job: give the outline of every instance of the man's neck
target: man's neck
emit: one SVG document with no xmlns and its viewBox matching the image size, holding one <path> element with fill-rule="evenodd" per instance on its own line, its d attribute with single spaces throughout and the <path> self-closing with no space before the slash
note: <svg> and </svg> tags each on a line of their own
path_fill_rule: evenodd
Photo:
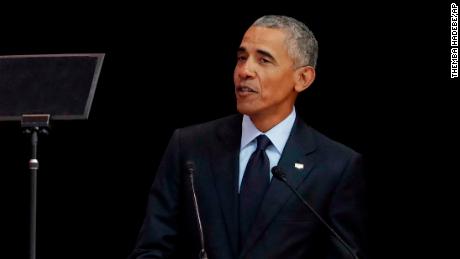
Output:
<svg viewBox="0 0 460 259">
<path fill-rule="evenodd" d="M 265 133 L 285 119 L 287 118 L 292 111 L 293 107 L 290 108 L 292 109 L 288 109 L 287 112 L 279 113 L 272 113 L 268 115 L 266 114 L 261 114 L 251 115 L 249 116 L 251 120 L 255 126 L 258 130 Z"/>
</svg>

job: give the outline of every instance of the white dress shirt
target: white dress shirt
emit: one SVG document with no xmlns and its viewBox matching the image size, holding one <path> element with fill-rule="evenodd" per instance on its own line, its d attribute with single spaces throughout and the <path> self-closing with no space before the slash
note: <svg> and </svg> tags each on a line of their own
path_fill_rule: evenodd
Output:
<svg viewBox="0 0 460 259">
<path fill-rule="evenodd" d="M 240 189 L 245 169 L 250 157 L 257 147 L 257 136 L 264 134 L 269 138 L 272 144 L 265 150 L 270 162 L 270 179 L 272 178 L 271 169 L 278 164 L 278 163 L 295 121 L 296 115 L 295 108 L 293 107 L 292 111 L 285 119 L 268 131 L 264 133 L 258 130 L 253 123 L 247 114 L 243 116 L 242 125 L 242 131 L 239 160 L 239 189 Z"/>
</svg>

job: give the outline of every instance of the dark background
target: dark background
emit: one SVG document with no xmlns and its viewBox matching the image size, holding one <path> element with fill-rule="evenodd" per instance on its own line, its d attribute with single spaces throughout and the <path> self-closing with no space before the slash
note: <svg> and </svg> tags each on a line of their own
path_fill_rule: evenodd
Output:
<svg viewBox="0 0 460 259">
<path fill-rule="evenodd" d="M 3 8 L 0 54 L 79 53 L 106 53 L 89 120 L 85 121 L 53 121 L 50 135 L 39 139 L 38 220 L 38 258 L 125 258 L 132 249 L 145 212 L 146 199 L 160 159 L 174 128 L 216 119 L 236 112 L 232 78 L 236 50 L 245 30 L 255 19 L 264 14 L 286 14 L 305 22 L 315 34 L 319 42 L 319 56 L 316 82 L 298 98 L 297 108 L 298 115 L 314 128 L 362 153 L 366 159 L 370 210 L 370 243 L 373 258 L 413 257 L 417 254 L 440 257 L 453 242 L 443 238 L 443 232 L 457 229 L 450 223 L 456 216 L 451 210 L 454 198 L 452 175 L 455 170 L 446 163 L 455 157 L 448 147 L 455 147 L 448 134 L 453 132 L 453 96 L 450 91 L 459 81 L 450 79 L 449 4 L 402 5 L 384 4 L 364 5 L 350 4 L 316 6 L 296 3 L 280 9 L 279 4 L 249 11 L 242 7 L 234 13 L 222 7 L 207 11 L 196 5 L 185 15 L 179 11 L 188 7 L 164 8 L 149 6 L 119 5 L 98 9 L 93 6 L 59 6 L 63 10 L 42 12 L 35 9 Z M 28 258 L 29 182 L 27 164 L 30 154 L 28 140 L 21 132 L 19 122 L 0 122 L 0 238 L 0 258 Z"/>
</svg>

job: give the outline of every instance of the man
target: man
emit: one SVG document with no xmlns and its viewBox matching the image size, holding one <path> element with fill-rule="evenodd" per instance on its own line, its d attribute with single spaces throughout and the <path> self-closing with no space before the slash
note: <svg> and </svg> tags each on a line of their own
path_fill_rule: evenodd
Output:
<svg viewBox="0 0 460 259">
<path fill-rule="evenodd" d="M 342 258 L 336 243 L 331 241 L 331 234 L 321 222 L 293 193 L 284 183 L 272 176 L 270 169 L 277 165 L 286 175 L 288 181 L 326 222 L 343 238 L 360 258 L 364 257 L 363 247 L 364 237 L 363 181 L 360 166 L 361 156 L 352 150 L 327 138 L 305 124 L 296 115 L 294 105 L 297 95 L 309 87 L 315 79 L 315 69 L 317 54 L 317 42 L 311 31 L 302 23 L 292 18 L 283 16 L 264 16 L 256 21 L 246 32 L 237 53 L 237 62 L 234 72 L 234 78 L 237 109 L 242 115 L 235 115 L 207 123 L 176 130 L 171 139 L 161 163 L 150 193 L 146 217 L 135 249 L 130 258 L 197 258 L 200 250 L 200 237 L 188 170 L 191 161 L 194 165 L 194 182 L 204 236 L 205 249 L 209 258 L 223 259 L 246 258 Z"/>
</svg>

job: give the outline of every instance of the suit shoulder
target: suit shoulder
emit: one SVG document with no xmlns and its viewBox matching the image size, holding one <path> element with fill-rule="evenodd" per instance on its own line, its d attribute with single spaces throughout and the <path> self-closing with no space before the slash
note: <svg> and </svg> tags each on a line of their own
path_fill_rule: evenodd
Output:
<svg viewBox="0 0 460 259">
<path fill-rule="evenodd" d="M 332 139 L 329 137 L 316 130 L 315 129 L 310 127 L 317 142 L 318 148 L 322 149 L 324 151 L 338 155 L 342 154 L 341 155 L 349 157 L 352 156 L 352 157 L 357 156 L 361 156 L 361 154 L 356 151 L 350 147 L 349 147 L 344 144 Z"/>
<path fill-rule="evenodd" d="M 231 115 L 214 120 L 202 123 L 192 125 L 181 128 L 176 130 L 181 132 L 181 135 L 185 138 L 195 138 L 204 136 L 208 136 L 212 133 L 214 133 L 219 129 L 237 126 L 241 127 L 241 120 L 242 116 L 238 114 Z"/>
</svg>

